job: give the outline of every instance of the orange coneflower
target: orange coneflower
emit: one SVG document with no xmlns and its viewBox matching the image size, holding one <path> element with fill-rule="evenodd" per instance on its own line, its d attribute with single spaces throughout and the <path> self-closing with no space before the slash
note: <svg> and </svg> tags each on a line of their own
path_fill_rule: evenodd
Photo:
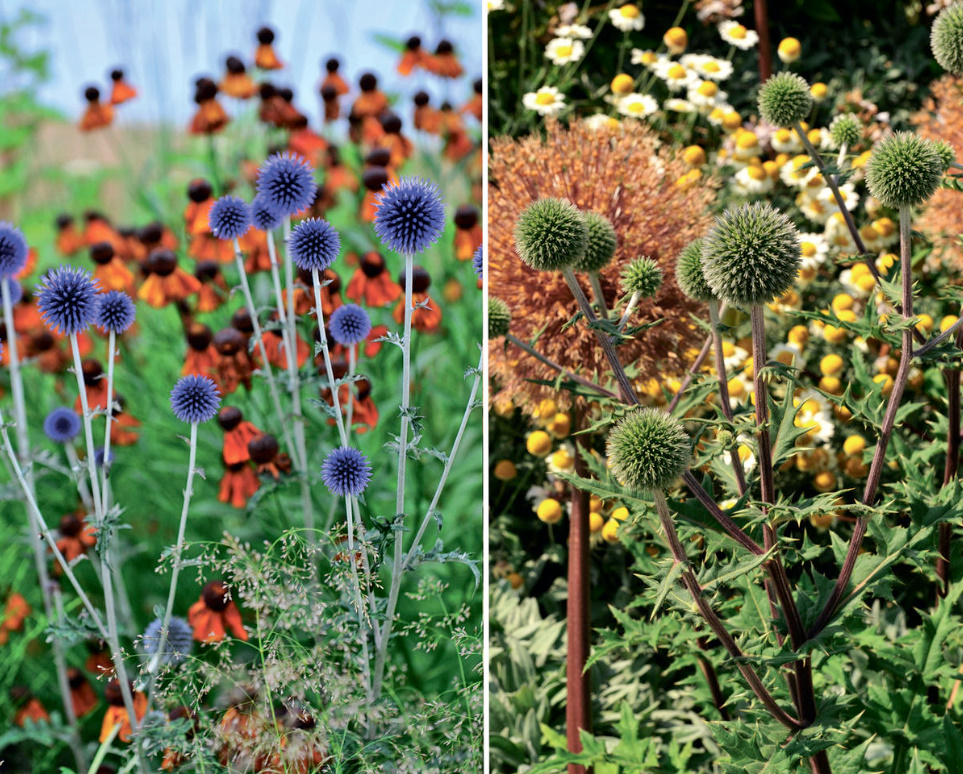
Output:
<svg viewBox="0 0 963 774">
<path fill-rule="evenodd" d="M 452 108 L 448 102 L 442 104 L 440 113 L 441 121 L 441 133 L 445 140 L 444 157 L 452 161 L 459 161 L 472 152 L 476 146 L 465 128 L 462 118 Z"/>
<path fill-rule="evenodd" d="M 419 36 L 415 35 L 408 38 L 405 44 L 405 49 L 397 66 L 397 72 L 402 75 L 407 76 L 416 68 L 424 65 L 426 54 L 421 46 L 421 40 Z"/>
<path fill-rule="evenodd" d="M 232 464 L 225 463 L 225 473 L 221 480 L 218 497 L 219 501 L 227 504 L 236 509 L 242 509 L 246 506 L 248 499 L 256 493 L 260 486 L 260 481 L 253 469 L 246 461 Z"/>
<path fill-rule="evenodd" d="M 346 296 L 354 302 L 371 307 L 378 307 L 385 306 L 397 300 L 402 294 L 402 287 L 395 283 L 386 269 L 384 257 L 376 251 L 371 251 L 366 253 L 361 257 L 359 265 L 350 279 L 346 291 Z"/>
<path fill-rule="evenodd" d="M 480 122 L 483 118 L 483 109 L 484 105 L 483 92 L 483 82 L 481 78 L 474 80 L 472 97 L 465 103 L 460 110 L 461 113 L 470 115 L 476 118 Z"/>
<path fill-rule="evenodd" d="M 464 70 L 455 53 L 453 45 L 450 41 L 444 39 L 439 42 L 433 55 L 425 57 L 423 65 L 428 71 L 440 77 L 452 79 L 457 78 L 463 74 Z"/>
<path fill-rule="evenodd" d="M 117 253 L 121 253 L 125 246 L 125 241 L 104 215 L 96 211 L 88 210 L 84 215 L 85 225 L 83 235 L 84 243 L 88 246 L 101 242 L 107 242 L 111 244 Z"/>
<path fill-rule="evenodd" d="M 111 429 L 111 442 L 117 446 L 131 446 L 139 440 L 139 433 L 135 430 L 141 426 L 141 422 L 125 411 L 126 401 L 123 396 L 115 392 L 113 402 Z"/>
<path fill-rule="evenodd" d="M 333 85 L 322 85 L 319 90 L 320 95 L 322 99 L 324 110 L 324 120 L 326 124 L 337 120 L 340 116 L 340 103 L 338 91 Z"/>
<path fill-rule="evenodd" d="M 383 343 L 382 338 L 388 334 L 388 327 L 385 325 L 375 325 L 371 330 L 366 338 L 363 352 L 365 357 L 372 358 L 381 350 Z"/>
<path fill-rule="evenodd" d="M 442 314 L 440 309 L 431 299 L 427 291 L 431 283 L 431 278 L 427 271 L 422 266 L 415 266 L 413 272 L 412 303 L 414 307 L 412 314 L 412 324 L 415 329 L 425 333 L 435 333 L 441 325 Z M 405 300 L 403 297 L 396 306 L 393 312 L 393 317 L 397 323 L 401 324 L 404 320 L 405 310 Z M 405 272 L 403 269 L 399 276 L 399 283 L 403 289 L 407 286 Z"/>
<path fill-rule="evenodd" d="M 231 97 L 244 100 L 252 98 L 258 93 L 258 86 L 247 73 L 244 63 L 239 57 L 232 55 L 226 58 L 225 64 L 226 72 L 219 85 L 220 91 Z"/>
<path fill-rule="evenodd" d="M 65 256 L 69 257 L 73 255 L 83 248 L 86 243 L 83 235 L 76 231 L 74 217 L 66 213 L 62 213 L 56 217 L 56 224 L 57 234 L 56 245 L 59 252 Z"/>
<path fill-rule="evenodd" d="M 22 630 L 26 619 L 31 613 L 32 609 L 27 601 L 19 592 L 11 591 L 8 596 L 4 605 L 3 618 L 0 622 L 0 645 L 5 645 L 9 640 L 9 636 L 11 632 Z"/>
<path fill-rule="evenodd" d="M 280 450 L 277 439 L 273 435 L 266 433 L 260 433 L 249 441 L 248 448 L 251 460 L 256 464 L 256 473 L 269 475 L 276 480 L 280 477 L 280 470 L 277 461 Z"/>
<path fill-rule="evenodd" d="M 190 123 L 189 132 L 195 135 L 210 135 L 221 131 L 229 121 L 227 114 L 217 99 L 218 87 L 211 78 L 201 77 L 195 83 L 195 91 L 194 100 L 198 107 Z"/>
<path fill-rule="evenodd" d="M 359 80 L 360 93 L 352 106 L 351 113 L 360 118 L 367 117 L 377 118 L 385 110 L 389 107 L 387 96 L 379 90 L 377 76 L 369 72 L 363 74 Z"/>
<path fill-rule="evenodd" d="M 89 410 L 106 409 L 108 400 L 106 379 L 103 367 L 99 360 L 90 358 L 83 361 L 82 366 L 82 374 Z M 79 395 L 75 401 L 74 408 L 78 413 L 82 411 L 82 405 Z"/>
<path fill-rule="evenodd" d="M 95 265 L 93 276 L 100 283 L 101 291 L 113 290 L 123 291 L 129 294 L 133 292 L 134 282 L 134 275 L 116 255 L 113 246 L 108 242 L 100 242 L 90 246 L 89 255 Z"/>
<path fill-rule="evenodd" d="M 395 112 L 385 111 L 381 116 L 380 121 L 384 134 L 378 144 L 383 148 L 387 148 L 390 152 L 388 166 L 396 169 L 412 156 L 414 149 L 413 143 L 401 133 L 403 124 L 401 119 Z"/>
<path fill-rule="evenodd" d="M 212 580 L 203 587 L 199 601 L 191 606 L 188 613 L 188 620 L 194 631 L 193 635 L 195 639 L 205 643 L 218 642 L 224 639 L 228 630 L 237 638 L 244 641 L 248 640 L 248 635 L 243 625 L 238 608 L 230 597 L 230 588 L 221 580 Z"/>
<path fill-rule="evenodd" d="M 74 667 L 69 667 L 67 671 L 67 678 L 70 691 L 70 697 L 75 717 L 80 718 L 92 711 L 97 703 L 97 697 L 92 685 L 82 671 Z"/>
<path fill-rule="evenodd" d="M 299 155 L 307 160 L 316 167 L 323 167 L 327 159 L 328 142 L 310 128 L 306 117 L 300 116 L 298 120 L 291 124 L 288 142 L 288 150 Z"/>
<path fill-rule="evenodd" d="M 353 398 L 352 415 L 352 424 L 358 434 L 363 434 L 374 427 L 378 420 L 379 414 L 377 407 L 371 397 L 371 382 L 367 379 L 361 379 L 354 383 L 356 392 Z"/>
<path fill-rule="evenodd" d="M 194 275 L 200 282 L 201 286 L 198 295 L 196 309 L 197 313 L 205 313 L 214 311 L 222 306 L 230 292 L 217 262 L 209 259 L 196 263 Z"/>
<path fill-rule="evenodd" d="M 89 131 L 108 126 L 112 123 L 114 112 L 113 107 L 109 104 L 101 104 L 100 99 L 100 90 L 94 86 L 88 86 L 83 93 L 87 102 L 87 106 L 78 126 L 81 131 Z"/>
<path fill-rule="evenodd" d="M 472 258 L 476 250 L 483 242 L 483 231 L 479 219 L 478 209 L 470 204 L 463 204 L 457 208 L 454 217 L 454 221 L 456 228 L 454 239 L 455 255 L 458 260 L 466 261 Z"/>
<path fill-rule="evenodd" d="M 274 367 L 286 370 L 288 366 L 288 357 L 280 328 L 275 327 L 263 330 L 262 336 L 269 363 Z M 300 369 L 306 362 L 310 353 L 307 345 L 301 337 L 297 334 L 295 344 L 297 364 Z M 257 365 L 261 365 L 259 349 L 254 349 L 253 358 Z M 273 314 L 271 319 L 277 322 L 277 315 Z"/>
<path fill-rule="evenodd" d="M 177 256 L 172 250 L 160 249 L 151 253 L 145 266 L 149 274 L 137 294 L 139 298 L 155 308 L 161 308 L 173 302 L 182 301 L 191 295 L 198 293 L 201 287 L 200 280 L 179 267 Z"/>
<path fill-rule="evenodd" d="M 386 167 L 373 165 L 364 170 L 362 174 L 362 183 L 365 188 L 365 193 L 360 206 L 359 219 L 363 222 L 373 223 L 377 214 L 378 202 L 378 196 L 392 179 L 392 174 Z M 388 150 L 382 149 L 384 156 L 388 156 Z"/>
<path fill-rule="evenodd" d="M 136 98 L 138 94 L 137 90 L 126 81 L 124 71 L 118 68 L 111 71 L 110 76 L 112 83 L 112 88 L 110 100 L 111 105 L 118 105 Z"/>
<path fill-rule="evenodd" d="M 273 46 L 275 35 L 274 31 L 269 27 L 263 26 L 256 33 L 258 44 L 255 54 L 255 66 L 263 70 L 274 70 L 283 68 L 283 65 L 274 51 Z"/>
<path fill-rule="evenodd" d="M 10 689 L 10 698 L 13 706 L 17 708 L 14 717 L 14 724 L 23 729 L 28 722 L 37 723 L 49 723 L 50 719 L 49 715 L 41 702 L 29 692 L 25 686 L 15 686 Z"/>
<path fill-rule="evenodd" d="M 222 456 L 226 465 L 230 466 L 249 461 L 251 456 L 247 445 L 255 437 L 261 434 L 260 430 L 252 423 L 243 419 L 243 415 L 239 408 L 231 406 L 222 407 L 217 416 L 217 420 L 225 435 Z"/>
<path fill-rule="evenodd" d="M 56 543 L 57 547 L 63 555 L 68 564 L 85 553 L 96 544 L 96 528 L 92 525 L 87 523 L 83 517 L 75 513 L 68 513 L 61 517 L 58 529 L 60 536 Z M 63 572 L 59 562 L 54 565 L 54 571 L 58 576 Z"/>
<path fill-rule="evenodd" d="M 338 147 L 334 145 L 329 145 L 328 152 L 327 179 L 325 185 L 333 195 L 342 190 L 346 190 L 355 193 L 359 188 L 359 181 L 356 175 L 346 166 L 342 164 Z"/>
<path fill-rule="evenodd" d="M 220 330 L 214 337 L 213 345 L 218 355 L 215 380 L 223 396 L 232 394 L 242 384 L 250 391 L 253 366 L 247 350 L 247 341 L 242 332 L 232 327 Z"/>
<path fill-rule="evenodd" d="M 322 309 L 323 314 L 327 317 L 344 304 L 341 294 L 341 280 L 339 275 L 331 269 L 325 269 L 320 278 L 323 284 L 320 290 Z M 294 299 L 295 313 L 300 316 L 309 313 L 314 307 L 314 299 L 313 284 L 311 272 L 299 269 L 297 273 L 297 280 Z M 282 295 L 287 303 L 287 289 Z"/>
<path fill-rule="evenodd" d="M 324 65 L 326 74 L 321 84 L 321 88 L 328 86 L 333 88 L 338 96 L 349 94 L 350 88 L 339 72 L 340 64 L 338 58 L 327 58 Z"/>
<path fill-rule="evenodd" d="M 109 738 L 115 726 L 120 725 L 116 738 L 122 742 L 129 742 L 133 732 L 132 721 L 124 705 L 123 695 L 119 682 L 116 678 L 109 681 L 106 686 L 104 695 L 108 705 L 102 724 L 99 740 L 102 745 Z M 142 720 L 147 711 L 147 698 L 145 694 L 135 690 L 132 681 L 130 686 L 133 702 L 133 707 L 137 722 Z"/>
<path fill-rule="evenodd" d="M 209 326 L 196 322 L 191 322 L 185 332 L 188 345 L 181 374 L 183 376 L 192 374 L 212 378 L 216 376 L 218 354 L 212 344 L 214 335 Z"/>
<path fill-rule="evenodd" d="M 430 105 L 430 96 L 424 91 L 420 91 L 415 94 L 413 99 L 415 107 L 413 118 L 413 124 L 416 129 L 431 134 L 437 135 L 441 133 L 442 125 L 442 117 L 440 112 Z"/>
</svg>

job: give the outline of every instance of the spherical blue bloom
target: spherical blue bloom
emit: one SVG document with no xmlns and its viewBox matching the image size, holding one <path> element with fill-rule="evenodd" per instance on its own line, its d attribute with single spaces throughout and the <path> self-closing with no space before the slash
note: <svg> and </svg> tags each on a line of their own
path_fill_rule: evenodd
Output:
<svg viewBox="0 0 963 774">
<path fill-rule="evenodd" d="M 169 623 L 164 650 L 159 660 L 161 664 L 175 665 L 181 663 L 190 655 L 193 645 L 193 630 L 189 623 L 183 618 L 176 616 L 172 616 Z M 161 644 L 161 633 L 163 622 L 162 618 L 155 618 L 146 628 L 143 635 L 143 644 L 145 652 L 150 656 L 156 655 Z"/>
<path fill-rule="evenodd" d="M 238 197 L 227 195 L 215 201 L 209 213 L 209 221 L 212 233 L 220 240 L 228 241 L 238 238 L 248 231 L 251 225 L 251 208 L 245 201 Z"/>
<path fill-rule="evenodd" d="M 438 240 L 445 227 L 445 215 L 440 191 L 436 185 L 426 180 L 408 176 L 393 185 L 386 185 L 378 196 L 374 227 L 379 238 L 389 249 L 402 254 L 413 254 L 422 252 Z"/>
<path fill-rule="evenodd" d="M 101 468 L 105 465 L 105 447 L 98 447 L 95 449 L 94 458 L 96 467 Z M 115 458 L 114 450 L 109 453 L 108 464 L 113 465 Z"/>
<path fill-rule="evenodd" d="M 96 300 L 98 285 L 89 272 L 63 265 L 45 275 L 37 304 L 43 320 L 54 331 L 66 336 L 74 335 L 83 331 L 92 323 L 96 309 Z"/>
<path fill-rule="evenodd" d="M 341 249 L 340 235 L 328 221 L 321 219 L 314 218 L 301 221 L 292 231 L 288 239 L 288 248 L 292 261 L 301 269 L 306 271 L 315 270 L 322 271 L 333 263 Z"/>
<path fill-rule="evenodd" d="M 182 377 L 175 385 L 171 392 L 170 399 L 171 408 L 175 416 L 182 421 L 189 423 L 201 423 L 206 422 L 213 418 L 217 412 L 221 402 L 219 390 L 216 385 L 210 378 L 193 374 Z"/>
<path fill-rule="evenodd" d="M 55 443 L 65 444 L 73 440 L 81 432 L 81 420 L 77 413 L 68 407 L 58 407 L 50 412 L 45 419 L 43 425 L 44 433 Z"/>
<path fill-rule="evenodd" d="M 317 187 L 313 175 L 313 167 L 302 157 L 293 153 L 271 155 L 260 167 L 256 186 L 258 195 L 265 197 L 266 203 L 282 217 L 294 214 L 303 210 L 313 203 L 316 195 Z"/>
<path fill-rule="evenodd" d="M 346 304 L 341 306 L 332 313 L 329 326 L 331 334 L 335 341 L 344 346 L 349 346 L 357 344 L 365 339 L 371 331 L 371 320 L 366 311 L 356 304 Z"/>
<path fill-rule="evenodd" d="M 264 231 L 271 231 L 278 228 L 282 224 L 283 215 L 273 208 L 263 194 L 258 194 L 254 199 L 251 205 L 252 221 L 255 228 Z"/>
<path fill-rule="evenodd" d="M 480 280 L 483 276 L 484 264 L 484 245 L 479 245 L 473 255 L 472 263 L 475 274 Z"/>
<path fill-rule="evenodd" d="M 371 479 L 372 468 L 366 457 L 357 449 L 342 446 L 335 449 L 328 455 L 322 464 L 321 472 L 323 482 L 332 493 L 341 496 L 358 496 L 364 491 Z"/>
<path fill-rule="evenodd" d="M 97 327 L 108 333 L 122 334 L 132 326 L 135 318 L 135 307 L 131 298 L 122 291 L 113 290 L 98 296 L 94 322 Z"/>
<path fill-rule="evenodd" d="M 14 226 L 6 222 L 0 222 L 0 276 L 10 276 L 18 274 L 26 264 L 28 253 L 28 246 L 21 232 Z"/>
<path fill-rule="evenodd" d="M 0 282 L 5 282 L 9 289 L 11 300 L 11 304 L 16 304 L 23 298 L 23 288 L 21 284 L 10 276 L 0 280 Z"/>
</svg>

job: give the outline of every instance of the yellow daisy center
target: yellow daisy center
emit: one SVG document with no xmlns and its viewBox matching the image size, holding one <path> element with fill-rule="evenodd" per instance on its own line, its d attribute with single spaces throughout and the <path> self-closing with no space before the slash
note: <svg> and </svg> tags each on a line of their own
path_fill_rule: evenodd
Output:
<svg viewBox="0 0 963 774">
<path fill-rule="evenodd" d="M 619 13 L 625 18 L 630 19 L 636 19 L 641 15 L 638 7 L 633 4 L 626 4 L 619 9 Z"/>
<path fill-rule="evenodd" d="M 728 33 L 730 37 L 740 40 L 745 39 L 747 34 L 747 29 L 742 25 L 737 24 L 731 27 Z"/>
<path fill-rule="evenodd" d="M 537 95 L 535 100 L 536 104 L 544 106 L 553 104 L 556 100 L 554 95 L 550 93 L 546 92 L 539 92 Z"/>
</svg>

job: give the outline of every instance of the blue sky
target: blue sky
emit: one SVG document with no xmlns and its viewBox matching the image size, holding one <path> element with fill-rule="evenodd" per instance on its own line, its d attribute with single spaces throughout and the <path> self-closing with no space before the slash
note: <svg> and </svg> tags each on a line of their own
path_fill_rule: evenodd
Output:
<svg viewBox="0 0 963 774">
<path fill-rule="evenodd" d="M 82 89 L 90 82 L 109 89 L 108 71 L 121 64 L 143 98 L 122 107 L 118 121 L 140 123 L 164 120 L 184 125 L 193 111 L 193 79 L 201 74 L 220 79 L 225 55 L 235 53 L 250 64 L 256 44 L 253 32 L 267 22 L 278 33 L 275 48 L 287 67 L 274 77 L 275 83 L 295 88 L 297 105 L 314 121 L 320 105 L 316 90 L 322 60 L 333 54 L 342 60 L 342 72 L 353 84 L 362 71 L 378 71 L 387 90 L 400 79 L 393 71 L 397 56 L 372 40 L 377 33 L 403 38 L 415 32 L 432 48 L 441 35 L 425 0 L 0 0 L 0 18 L 12 17 L 20 8 L 28 8 L 47 17 L 47 24 L 21 39 L 30 48 L 44 48 L 52 54 L 52 80 L 41 88 L 40 100 L 75 117 L 83 109 Z M 444 22 L 444 35 L 453 40 L 471 79 L 482 74 L 482 25 L 481 0 L 468 0 L 477 7 L 472 17 L 448 16 Z M 436 78 L 425 78 L 423 85 L 436 101 L 448 96 L 458 104 L 468 97 L 469 81 L 447 96 Z"/>
</svg>

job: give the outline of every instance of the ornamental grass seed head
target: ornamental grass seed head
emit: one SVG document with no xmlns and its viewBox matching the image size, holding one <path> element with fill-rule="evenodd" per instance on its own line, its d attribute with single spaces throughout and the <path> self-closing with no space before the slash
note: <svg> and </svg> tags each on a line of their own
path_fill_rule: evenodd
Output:
<svg viewBox="0 0 963 774">
<path fill-rule="evenodd" d="M 183 377 L 176 383 L 170 394 L 170 405 L 175 416 L 181 421 L 192 424 L 198 424 L 206 422 L 213 418 L 219 409 L 221 400 L 219 391 L 214 381 L 207 377 L 192 374 Z"/>
<path fill-rule="evenodd" d="M 372 468 L 366 457 L 355 448 L 341 446 L 329 453 L 322 464 L 321 471 L 323 482 L 332 493 L 339 496 L 358 496 L 365 490 L 371 478 Z"/>
<path fill-rule="evenodd" d="M 618 245 L 618 238 L 614 227 L 610 220 L 600 213 L 589 211 L 584 214 L 587 231 L 587 241 L 585 250 L 580 257 L 573 262 L 572 267 L 575 271 L 588 273 L 601 271 L 612 262 Z"/>
<path fill-rule="evenodd" d="M 829 129 L 830 135 L 834 143 L 838 146 L 846 145 L 851 147 L 859 141 L 862 135 L 863 125 L 859 118 L 853 113 L 843 113 L 835 117 L 830 125 Z"/>
<path fill-rule="evenodd" d="M 812 108 L 813 100 L 808 83 L 799 75 L 788 72 L 782 72 L 770 77 L 761 87 L 758 99 L 758 106 L 761 117 L 769 124 L 780 127 L 790 127 L 806 118 Z"/>
<path fill-rule="evenodd" d="M 489 296 L 488 303 L 488 336 L 490 340 L 504 336 L 509 333 L 511 320 L 511 310 L 505 302 L 492 296 Z"/>
<path fill-rule="evenodd" d="M 331 315 L 329 326 L 331 336 L 337 343 L 346 346 L 352 346 L 364 341 L 370 332 L 372 326 L 370 318 L 366 311 L 356 304 L 344 304 L 336 309 Z"/>
<path fill-rule="evenodd" d="M 516 222 L 514 230 L 515 249 L 521 260 L 531 268 L 540 271 L 559 271 L 575 263 L 582 257 L 588 246 L 589 232 L 585 215 L 569 201 L 556 198 L 542 198 L 529 205 L 521 214 Z"/>
<path fill-rule="evenodd" d="M 658 409 L 646 408 L 628 414 L 610 431 L 607 441 L 607 453 L 613 475 L 625 485 L 644 490 L 665 490 L 687 469 L 691 456 L 690 440 L 681 421 Z"/>
<path fill-rule="evenodd" d="M 0 277 L 9 277 L 17 275 L 25 266 L 28 258 L 28 246 L 20 230 L 8 222 L 0 222 Z"/>
<path fill-rule="evenodd" d="M 169 623 L 163 654 L 159 658 L 160 665 L 176 665 L 186 660 L 192 651 L 193 643 L 193 629 L 185 619 L 177 616 L 172 616 Z M 150 656 L 156 655 L 161 644 L 161 632 L 164 621 L 160 618 L 155 618 L 146 628 L 142 637 L 142 641 L 145 652 Z"/>
<path fill-rule="evenodd" d="M 211 230 L 215 237 L 224 241 L 230 241 L 243 235 L 251 228 L 251 208 L 245 201 L 238 197 L 230 195 L 225 195 L 215 201 L 209 213 L 209 221 Z"/>
<path fill-rule="evenodd" d="M 939 187 L 944 170 L 943 161 L 933 143 L 911 132 L 900 132 L 879 142 L 873 149 L 866 167 L 866 180 L 870 193 L 885 206 L 895 209 L 918 205 L 930 198 Z"/>
<path fill-rule="evenodd" d="M 256 186 L 257 194 L 264 197 L 265 203 L 281 217 L 293 215 L 309 207 L 314 201 L 317 190 L 313 169 L 309 162 L 298 154 L 288 152 L 271 155 L 259 168 Z"/>
<path fill-rule="evenodd" d="M 934 56 L 939 64 L 948 72 L 958 75 L 963 75 L 963 3 L 957 2 L 943 9 L 936 18 L 931 29 L 931 46 Z"/>
<path fill-rule="evenodd" d="M 301 221 L 291 232 L 288 239 L 288 247 L 291 259 L 299 269 L 306 271 L 316 270 L 320 272 L 329 267 L 337 257 L 341 248 L 340 234 L 330 223 L 322 219 L 312 218 Z"/>
<path fill-rule="evenodd" d="M 96 309 L 96 298 L 99 287 L 89 272 L 64 265 L 49 272 L 44 276 L 38 301 L 38 307 L 45 324 L 55 332 L 65 336 L 71 336 L 86 330 L 93 321 Z"/>
<path fill-rule="evenodd" d="M 702 258 L 703 240 L 700 238 L 693 241 L 682 250 L 678 257 L 676 265 L 676 281 L 680 289 L 688 298 L 698 302 L 708 302 L 715 299 L 715 295 L 705 279 L 702 266 Z"/>
<path fill-rule="evenodd" d="M 715 297 L 731 305 L 744 308 L 768 303 L 794 286 L 801 262 L 801 251 L 798 233 L 790 218 L 767 204 L 753 203 L 724 211 L 702 241 L 702 271 L 706 282 Z"/>
<path fill-rule="evenodd" d="M 626 294 L 633 294 L 638 293 L 641 298 L 649 298 L 655 296 L 663 282 L 663 272 L 657 263 L 648 257 L 641 257 L 631 261 L 621 272 L 621 283 L 622 291 Z"/>
<path fill-rule="evenodd" d="M 440 190 L 434 183 L 418 177 L 406 176 L 393 185 L 386 185 L 377 196 L 377 209 L 374 222 L 375 232 L 384 245 L 395 252 L 407 255 L 421 253 L 437 241 L 445 228 L 444 206 Z"/>
<path fill-rule="evenodd" d="M 133 325 L 135 318 L 135 307 L 131 298 L 124 291 L 113 290 L 97 296 L 95 313 L 93 322 L 99 328 L 106 333 L 123 334 Z"/>
<path fill-rule="evenodd" d="M 43 429 L 48 438 L 58 444 L 66 444 L 73 440 L 81 431 L 81 420 L 77 413 L 68 407 L 58 407 L 51 411 L 46 417 L 43 424 Z"/>
</svg>

